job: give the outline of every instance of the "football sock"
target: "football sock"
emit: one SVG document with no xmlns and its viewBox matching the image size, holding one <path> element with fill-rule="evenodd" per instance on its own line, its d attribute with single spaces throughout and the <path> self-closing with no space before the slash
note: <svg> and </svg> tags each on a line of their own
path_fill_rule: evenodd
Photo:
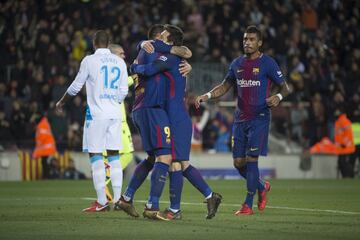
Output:
<svg viewBox="0 0 360 240">
<path fill-rule="evenodd" d="M 259 179 L 259 172 L 258 167 L 258 163 L 257 161 L 255 162 L 247 162 L 247 193 L 245 203 L 251 208 L 252 208 L 253 202 L 253 198 L 256 192 L 257 187 Z"/>
<path fill-rule="evenodd" d="M 108 159 L 110 167 L 110 178 L 111 180 L 114 197 L 113 198 L 113 202 L 117 202 L 120 198 L 123 179 L 123 172 L 121 164 L 119 155 L 115 155 L 117 156 L 109 156 Z"/>
<path fill-rule="evenodd" d="M 90 158 L 91 162 L 92 173 L 93 179 L 94 188 L 95 188 L 97 195 L 97 200 L 99 204 L 104 205 L 108 202 L 107 201 L 105 189 L 105 180 L 106 176 L 105 171 L 105 166 L 104 164 L 102 155 L 95 155 Z"/>
<path fill-rule="evenodd" d="M 208 184 L 206 183 L 200 173 L 196 168 L 191 165 L 189 165 L 189 167 L 183 171 L 183 176 L 187 178 L 190 183 L 196 188 L 206 197 L 207 197 L 210 195 L 211 198 L 212 191 Z"/>
<path fill-rule="evenodd" d="M 169 173 L 170 187 L 170 209 L 174 212 L 176 212 L 181 209 L 180 208 L 181 197 L 183 185 L 183 177 L 181 169 L 180 171 L 176 171 L 172 172 Z"/>
<path fill-rule="evenodd" d="M 146 159 L 142 161 L 137 165 L 128 185 L 128 186 L 123 195 L 123 196 L 126 201 L 130 201 L 133 199 L 134 195 L 137 190 L 145 180 L 154 165 L 154 164 Z"/>
<path fill-rule="evenodd" d="M 162 193 L 166 180 L 169 168 L 169 165 L 161 162 L 155 162 L 151 177 L 150 196 L 147 204 L 147 208 L 152 209 L 159 209 L 159 199 Z"/>
<path fill-rule="evenodd" d="M 246 163 L 244 166 L 240 167 L 236 167 L 236 168 L 241 176 L 245 179 L 247 179 L 246 174 L 247 174 L 246 171 L 247 173 L 247 168 Z M 257 187 L 258 191 L 260 191 L 261 192 L 265 190 L 265 184 L 263 180 L 259 177 L 259 179 Z"/>
</svg>

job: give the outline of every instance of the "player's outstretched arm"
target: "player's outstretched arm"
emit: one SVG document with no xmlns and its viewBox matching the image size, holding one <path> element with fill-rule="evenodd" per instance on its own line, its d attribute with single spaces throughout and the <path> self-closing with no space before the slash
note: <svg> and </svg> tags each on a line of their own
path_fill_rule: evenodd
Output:
<svg viewBox="0 0 360 240">
<path fill-rule="evenodd" d="M 81 62 L 79 71 L 75 79 L 64 94 L 60 100 L 56 103 L 55 107 L 56 111 L 62 112 L 62 108 L 63 106 L 71 97 L 76 95 L 81 89 L 85 83 L 88 76 L 89 75 L 86 57 Z"/>
<path fill-rule="evenodd" d="M 154 62 L 146 64 L 137 64 L 135 63 L 130 66 L 130 70 L 132 74 L 139 74 L 145 76 L 152 76 L 163 71 L 171 69 L 171 61 L 164 57 L 163 60 L 155 60 Z"/>
<path fill-rule="evenodd" d="M 222 83 L 213 88 L 212 90 L 207 93 L 197 97 L 195 103 L 195 107 L 198 108 L 200 107 L 201 102 L 205 102 L 209 100 L 211 98 L 217 98 L 223 96 L 232 86 L 231 82 L 230 81 L 225 79 Z"/>
<path fill-rule="evenodd" d="M 266 99 L 267 105 L 270 107 L 274 107 L 278 106 L 281 100 L 290 94 L 291 91 L 286 81 L 283 81 L 283 83 L 279 85 L 277 85 L 277 88 L 280 89 L 276 92 L 279 92 L 271 96 Z"/>
<path fill-rule="evenodd" d="M 192 55 L 192 53 L 190 49 L 185 46 L 177 46 L 169 45 L 160 40 L 156 40 L 151 44 L 153 45 L 156 52 L 163 53 L 170 53 L 186 59 L 190 58 Z"/>
<path fill-rule="evenodd" d="M 192 51 L 188 48 L 185 46 L 172 46 L 172 49 L 171 47 L 170 53 L 186 59 L 188 59 L 192 57 Z"/>
</svg>

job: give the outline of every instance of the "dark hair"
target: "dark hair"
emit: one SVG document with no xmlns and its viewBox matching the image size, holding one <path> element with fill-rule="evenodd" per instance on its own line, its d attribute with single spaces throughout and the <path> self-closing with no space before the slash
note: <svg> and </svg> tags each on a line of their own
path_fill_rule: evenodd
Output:
<svg viewBox="0 0 360 240">
<path fill-rule="evenodd" d="M 164 25 L 160 24 L 155 24 L 153 25 L 152 25 L 148 31 L 148 35 L 147 35 L 149 40 L 154 40 L 156 38 L 157 34 L 159 34 L 164 31 Z"/>
<path fill-rule="evenodd" d="M 181 46 L 183 44 L 183 40 L 184 36 L 183 32 L 179 27 L 172 25 L 167 24 L 163 27 L 165 27 L 165 30 L 169 32 L 170 34 L 168 37 L 168 41 L 172 41 L 175 46 Z"/>
<path fill-rule="evenodd" d="M 102 30 L 97 30 L 99 31 L 96 31 L 93 37 L 94 44 L 99 47 L 101 46 L 102 47 L 107 47 L 109 43 L 109 36 L 106 31 Z"/>
<path fill-rule="evenodd" d="M 258 29 L 255 25 L 251 25 L 247 27 L 245 31 L 245 33 L 255 33 L 257 36 L 259 41 L 262 41 L 262 33 L 259 28 Z"/>
</svg>

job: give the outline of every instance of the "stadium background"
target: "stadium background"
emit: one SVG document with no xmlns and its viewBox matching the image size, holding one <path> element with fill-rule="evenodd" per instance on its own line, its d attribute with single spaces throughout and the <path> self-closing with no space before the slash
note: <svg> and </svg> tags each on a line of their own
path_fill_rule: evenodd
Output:
<svg viewBox="0 0 360 240">
<path fill-rule="evenodd" d="M 214 238 L 251 239 L 358 239 L 360 232 L 360 197 L 359 180 L 339 180 L 336 155 L 309 156 L 307 149 L 326 136 L 334 140 L 334 112 L 338 109 L 344 110 L 352 122 L 360 122 L 360 23 L 360 2 L 353 0 L 318 0 L 312 1 L 290 0 L 259 1 L 253 0 L 182 0 L 114 1 L 68 0 L 0 1 L 0 239 L 94 239 L 120 237 L 126 239 L 210 239 Z M 233 92 L 197 111 L 193 107 L 194 96 L 204 92 L 221 81 L 231 60 L 242 53 L 242 38 L 246 25 L 257 24 L 264 33 L 264 51 L 275 58 L 280 65 L 294 92 L 273 111 L 270 139 L 270 156 L 259 161 L 262 176 L 273 178 L 269 205 L 264 214 L 256 214 L 250 218 L 234 218 L 233 213 L 240 204 L 246 189 L 245 181 L 209 180 L 210 185 L 223 194 L 224 201 L 215 219 L 210 222 L 204 219 L 205 207 L 200 204 L 204 199 L 186 182 L 182 199 L 184 218 L 181 222 L 172 224 L 130 219 L 124 214 L 112 212 L 101 216 L 85 215 L 79 211 L 95 196 L 90 181 L 67 181 L 61 180 L 27 181 L 41 178 L 40 160 L 30 158 L 35 145 L 35 127 L 41 116 L 48 116 L 59 152 L 54 161 L 55 176 L 61 178 L 65 168 L 74 163 L 77 169 L 90 176 L 88 157 L 81 153 L 82 128 L 85 111 L 85 92 L 74 98 L 63 113 L 56 113 L 53 107 L 76 75 L 81 59 L 92 52 L 91 35 L 99 28 L 105 29 L 111 34 L 113 42 L 124 46 L 128 65 L 136 57 L 135 45 L 145 38 L 148 27 L 155 23 L 171 23 L 179 26 L 185 31 L 185 44 L 194 52 L 190 62 L 193 68 L 188 80 L 188 106 L 195 125 L 200 126 L 201 119 L 208 119 L 199 138 L 203 148 L 192 152 L 191 160 L 205 175 L 220 178 L 234 178 L 230 148 L 230 133 L 234 103 Z M 147 180 L 136 196 L 135 206 L 141 210 L 149 188 Z M 141 143 L 129 117 L 137 157 L 142 158 Z M 125 103 L 130 111 L 133 97 L 131 91 Z M 168 192 L 164 191 L 163 201 L 168 200 Z M 296 178 L 300 180 L 282 180 Z"/>
</svg>

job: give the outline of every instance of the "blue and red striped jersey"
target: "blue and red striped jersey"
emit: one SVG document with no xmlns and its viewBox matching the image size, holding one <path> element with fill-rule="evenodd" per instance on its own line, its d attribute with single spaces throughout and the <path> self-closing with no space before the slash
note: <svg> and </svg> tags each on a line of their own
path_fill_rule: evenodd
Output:
<svg viewBox="0 0 360 240">
<path fill-rule="evenodd" d="M 237 109 L 235 112 L 235 122 L 241 122 L 251 120 L 260 116 L 270 115 L 269 107 L 267 106 L 266 99 L 269 95 L 270 87 L 272 82 L 276 84 L 282 84 L 284 80 L 283 75 L 278 65 L 273 58 L 265 54 L 261 54 L 257 59 L 250 59 L 245 56 L 241 56 L 232 61 L 225 79 L 225 80 L 233 83 L 237 88 Z"/>
<path fill-rule="evenodd" d="M 184 101 L 186 89 L 186 78 L 181 75 L 179 71 L 179 66 L 181 59 L 175 55 L 169 54 L 164 54 L 159 56 L 155 61 L 149 64 L 142 65 L 138 64 L 139 65 L 133 64 L 131 67 L 132 71 L 145 76 L 152 76 L 161 73 L 160 78 L 166 82 L 166 101 L 165 110 L 167 111 L 171 124 L 184 119 L 184 118 L 189 117 L 187 109 Z"/>
<path fill-rule="evenodd" d="M 135 94 L 135 98 L 133 107 L 133 111 L 134 111 L 140 108 L 151 107 L 165 107 L 166 89 L 166 85 L 165 80 L 161 79 L 160 74 L 155 74 L 150 76 L 139 75 L 138 81 L 134 81 Z M 141 48 L 137 57 L 138 64 L 147 64 L 152 62 L 157 59 L 160 54 L 158 53 L 148 53 Z"/>
</svg>

